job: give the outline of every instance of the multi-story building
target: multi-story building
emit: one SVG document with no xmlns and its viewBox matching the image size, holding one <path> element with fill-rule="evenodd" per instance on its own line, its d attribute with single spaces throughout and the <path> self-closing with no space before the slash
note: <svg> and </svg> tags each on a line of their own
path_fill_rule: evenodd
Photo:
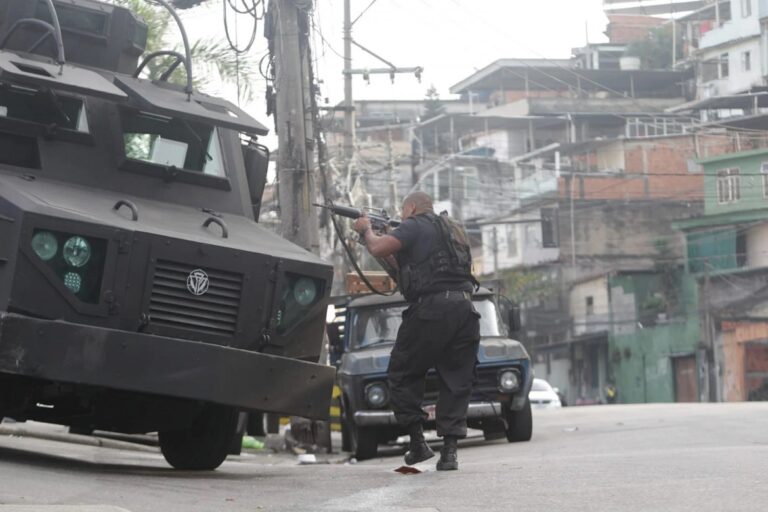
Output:
<svg viewBox="0 0 768 512">
<path fill-rule="evenodd" d="M 687 244 L 686 270 L 697 279 L 700 292 L 700 320 L 703 327 L 702 345 L 706 350 L 713 369 L 710 380 L 712 398 L 726 401 L 751 399 L 768 390 L 768 325 L 766 314 L 768 310 L 768 169 L 768 150 L 764 147 L 701 160 L 705 175 L 704 187 L 705 207 L 703 216 L 675 223 L 685 233 Z"/>
</svg>

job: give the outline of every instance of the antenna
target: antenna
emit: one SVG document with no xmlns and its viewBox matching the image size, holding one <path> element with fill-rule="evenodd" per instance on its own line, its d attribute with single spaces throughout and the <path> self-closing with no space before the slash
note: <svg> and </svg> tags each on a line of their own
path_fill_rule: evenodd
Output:
<svg viewBox="0 0 768 512">
<path fill-rule="evenodd" d="M 60 66 L 60 75 L 63 71 L 63 66 L 66 62 L 62 34 L 57 12 L 56 11 L 52 0 L 46 0 L 46 3 L 51 15 L 57 47 L 57 61 Z"/>
<path fill-rule="evenodd" d="M 187 84 L 185 90 L 187 94 L 187 101 L 191 101 L 191 96 L 194 91 L 193 84 L 192 61 L 190 46 L 186 31 L 182 21 L 173 6 L 168 3 L 167 0 L 147 0 L 161 5 L 168 10 L 179 28 L 182 38 L 185 51 L 185 62 L 184 62 L 187 78 Z M 52 0 L 46 0 L 50 3 Z"/>
<path fill-rule="evenodd" d="M 59 66 L 59 75 L 63 74 L 63 67 L 66 61 L 62 35 L 57 13 L 53 4 L 52 0 L 45 0 L 52 19 L 52 24 L 36 18 L 22 18 L 15 22 L 8 31 L 0 43 L 0 49 L 4 48 L 16 30 L 25 25 L 34 25 L 43 28 L 47 32 L 27 51 L 32 52 L 40 46 L 48 37 L 53 36 L 55 40 L 57 49 L 57 55 L 56 59 Z"/>
</svg>

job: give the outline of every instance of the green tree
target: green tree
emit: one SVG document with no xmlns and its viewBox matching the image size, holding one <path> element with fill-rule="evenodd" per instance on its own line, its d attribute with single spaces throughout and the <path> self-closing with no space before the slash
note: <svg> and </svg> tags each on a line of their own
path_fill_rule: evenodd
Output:
<svg viewBox="0 0 768 512">
<path fill-rule="evenodd" d="M 504 272 L 502 276 L 505 294 L 513 301 L 519 304 L 523 304 L 534 299 L 545 300 L 553 295 L 557 290 L 557 284 L 551 280 L 547 274 L 530 269 L 525 269 L 521 270 L 508 270 Z"/>
<path fill-rule="evenodd" d="M 195 88 L 205 91 L 214 84 L 210 77 L 218 78 L 222 83 L 237 84 L 239 79 L 241 100 L 248 102 L 254 99 L 254 91 L 251 86 L 255 81 L 258 66 L 250 55 L 236 55 L 225 40 L 201 39 L 191 42 L 194 81 Z M 168 41 L 179 32 L 170 15 L 164 8 L 156 6 L 146 0 L 111 0 L 116 4 L 128 8 L 139 16 L 147 23 L 149 30 L 146 53 L 167 49 L 171 49 L 183 53 L 183 47 L 179 44 L 170 45 Z M 170 58 L 159 58 L 154 60 L 146 67 L 146 77 L 156 80 L 174 59 Z M 184 66 L 179 66 L 169 80 L 177 84 L 186 84 L 186 77 Z"/>
<path fill-rule="evenodd" d="M 443 103 L 440 99 L 439 94 L 433 83 L 426 92 L 426 96 L 424 102 L 424 113 L 422 116 L 423 121 L 436 117 L 444 113 L 445 107 Z"/>
<path fill-rule="evenodd" d="M 655 28 L 650 30 L 647 37 L 643 39 L 635 41 L 629 44 L 625 52 L 626 56 L 640 57 L 641 61 L 641 67 L 644 69 L 671 69 L 674 63 L 672 58 L 673 46 L 673 36 L 671 26 L 664 26 Z M 683 55 L 683 49 L 682 30 L 677 30 L 676 56 L 675 61 L 681 59 Z"/>
</svg>

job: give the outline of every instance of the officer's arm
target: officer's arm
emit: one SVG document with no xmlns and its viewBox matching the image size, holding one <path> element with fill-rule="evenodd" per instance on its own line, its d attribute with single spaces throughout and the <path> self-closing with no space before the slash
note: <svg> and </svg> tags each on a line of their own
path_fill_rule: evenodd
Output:
<svg viewBox="0 0 768 512">
<path fill-rule="evenodd" d="M 387 258 L 393 255 L 402 249 L 402 243 L 396 237 L 389 235 L 376 235 L 371 228 L 365 232 L 365 240 L 367 249 L 371 255 L 377 258 Z"/>
</svg>

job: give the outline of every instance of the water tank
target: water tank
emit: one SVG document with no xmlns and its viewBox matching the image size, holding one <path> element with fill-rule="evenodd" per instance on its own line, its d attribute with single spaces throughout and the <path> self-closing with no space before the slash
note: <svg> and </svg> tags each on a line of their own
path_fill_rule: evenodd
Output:
<svg viewBox="0 0 768 512">
<path fill-rule="evenodd" d="M 620 70 L 639 70 L 641 67 L 641 61 L 640 57 L 632 56 L 622 56 L 620 59 Z"/>
</svg>

